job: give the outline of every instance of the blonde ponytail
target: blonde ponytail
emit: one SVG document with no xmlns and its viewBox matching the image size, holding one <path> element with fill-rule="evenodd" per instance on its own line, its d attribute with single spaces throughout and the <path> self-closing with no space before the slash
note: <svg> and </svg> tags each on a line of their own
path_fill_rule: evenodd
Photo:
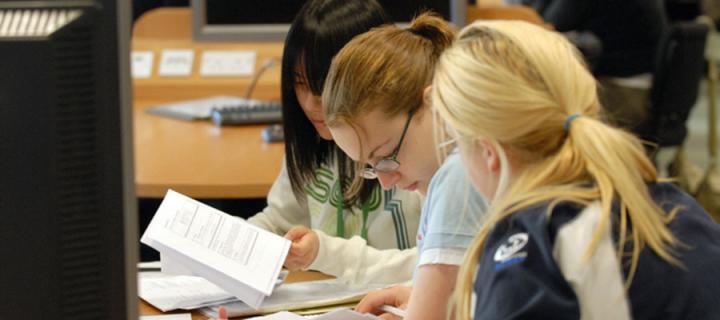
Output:
<svg viewBox="0 0 720 320">
<path fill-rule="evenodd" d="M 438 64 L 433 84 L 433 102 L 439 115 L 456 131 L 461 140 L 488 139 L 498 141 L 507 149 L 522 157 L 525 164 L 523 171 L 517 174 L 514 182 L 493 205 L 488 220 L 471 245 L 459 273 L 455 298 L 455 313 L 459 319 L 470 319 L 471 297 L 475 273 L 487 236 L 495 224 L 520 210 L 547 202 L 549 215 L 557 202 L 566 201 L 586 205 L 599 200 L 602 214 L 586 254 L 588 259 L 597 246 L 603 228 L 611 223 L 613 203 L 619 205 L 618 223 L 619 237 L 617 252 L 619 261 L 626 262 L 626 242 L 631 242 L 630 267 L 625 286 L 629 287 L 636 271 L 640 252 L 646 246 L 663 259 L 673 264 L 679 264 L 673 249 L 679 244 L 666 225 L 678 211 L 677 207 L 667 214 L 652 200 L 646 185 L 658 181 L 657 173 L 639 140 L 631 134 L 610 126 L 597 119 L 600 107 L 597 97 L 595 80 L 585 67 L 577 51 L 560 35 L 523 22 L 476 22 L 462 30 L 454 45 L 443 54 Z"/>
</svg>

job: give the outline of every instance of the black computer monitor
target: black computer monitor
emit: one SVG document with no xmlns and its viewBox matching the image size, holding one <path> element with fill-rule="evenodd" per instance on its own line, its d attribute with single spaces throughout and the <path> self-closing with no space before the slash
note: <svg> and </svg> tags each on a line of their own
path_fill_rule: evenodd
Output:
<svg viewBox="0 0 720 320">
<path fill-rule="evenodd" d="M 193 15 L 193 35 L 196 40 L 207 41 L 279 41 L 283 40 L 294 17 L 306 1 L 270 0 L 191 0 Z M 407 23 L 422 10 L 430 9 L 442 15 L 447 20 L 461 27 L 465 24 L 467 0 L 377 0 L 396 23 Z"/>
<path fill-rule="evenodd" d="M 138 247 L 136 205 L 133 183 L 129 65 L 130 2 L 123 0 L 57 1 L 0 1 L 0 319 L 137 319 L 137 295 L 136 268 Z"/>
</svg>

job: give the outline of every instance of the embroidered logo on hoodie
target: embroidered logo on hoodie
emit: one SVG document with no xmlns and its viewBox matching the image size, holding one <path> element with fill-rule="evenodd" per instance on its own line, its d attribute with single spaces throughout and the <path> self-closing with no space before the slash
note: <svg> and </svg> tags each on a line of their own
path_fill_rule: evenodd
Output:
<svg viewBox="0 0 720 320">
<path fill-rule="evenodd" d="M 499 246 L 494 255 L 495 269 L 497 271 L 507 267 L 521 262 L 525 260 L 527 256 L 527 252 L 523 251 L 529 239 L 527 233 L 517 233 L 510 236 L 504 243 Z"/>
</svg>

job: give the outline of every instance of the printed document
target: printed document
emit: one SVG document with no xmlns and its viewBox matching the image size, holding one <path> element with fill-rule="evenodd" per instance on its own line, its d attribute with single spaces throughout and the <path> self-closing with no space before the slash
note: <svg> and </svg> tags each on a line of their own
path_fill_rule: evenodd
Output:
<svg viewBox="0 0 720 320">
<path fill-rule="evenodd" d="M 286 239 L 252 225 L 239 218 L 231 216 L 176 192 L 169 190 L 146 231 L 141 238 L 141 242 L 147 244 L 186 268 L 196 275 L 206 279 L 254 308 L 259 307 L 265 297 L 269 296 L 272 292 L 291 243 Z"/>
<path fill-rule="evenodd" d="M 303 320 L 307 319 L 324 320 L 375 320 L 380 318 L 371 314 L 361 314 L 349 309 L 339 309 L 322 315 L 314 316 L 308 316 L 304 317 L 290 312 L 281 312 L 266 316 L 250 318 L 249 320 Z"/>
<path fill-rule="evenodd" d="M 201 277 L 168 275 L 157 272 L 141 272 L 138 277 L 138 289 L 140 298 L 141 298 L 155 307 L 164 312 L 180 309 L 192 310 L 192 309 L 234 301 L 238 300 L 220 288 Z"/>
<path fill-rule="evenodd" d="M 200 277 L 184 275 L 174 275 L 161 272 L 140 272 L 138 276 L 138 288 L 140 298 L 164 312 L 170 311 L 178 309 L 190 310 L 227 303 L 239 301 L 239 300 L 224 290 L 205 279 Z M 282 271 L 276 281 L 275 288 L 282 284 L 289 273 L 288 271 Z"/>
<path fill-rule="evenodd" d="M 280 285 L 271 296 L 264 300 L 259 308 L 254 308 L 242 302 L 223 303 L 229 317 L 237 317 L 270 313 L 281 311 L 305 309 L 326 306 L 343 304 L 360 301 L 368 292 L 385 287 L 384 285 L 351 285 L 337 279 L 293 283 Z M 202 313 L 210 317 L 217 317 L 218 305 L 201 309 Z"/>
</svg>

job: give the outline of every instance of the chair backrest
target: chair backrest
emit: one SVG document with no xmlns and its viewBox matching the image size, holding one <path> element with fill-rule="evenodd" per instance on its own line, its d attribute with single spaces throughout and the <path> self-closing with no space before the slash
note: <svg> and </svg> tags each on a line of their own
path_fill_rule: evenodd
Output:
<svg viewBox="0 0 720 320">
<path fill-rule="evenodd" d="M 682 22 L 671 25 L 661 40 L 658 48 L 649 103 L 648 119 L 636 130 L 642 138 L 656 143 L 660 146 L 673 146 L 682 144 L 687 134 L 686 122 L 698 95 L 699 83 L 702 76 L 705 64 L 704 53 L 708 29 L 706 25 L 694 22 Z"/>
<path fill-rule="evenodd" d="M 520 20 L 539 25 L 545 25 L 545 22 L 541 16 L 533 9 L 529 7 L 520 5 L 502 5 L 504 6 L 490 7 L 484 7 L 480 8 L 471 6 L 467 8 L 467 22 L 470 23 L 476 20 Z"/>
</svg>

